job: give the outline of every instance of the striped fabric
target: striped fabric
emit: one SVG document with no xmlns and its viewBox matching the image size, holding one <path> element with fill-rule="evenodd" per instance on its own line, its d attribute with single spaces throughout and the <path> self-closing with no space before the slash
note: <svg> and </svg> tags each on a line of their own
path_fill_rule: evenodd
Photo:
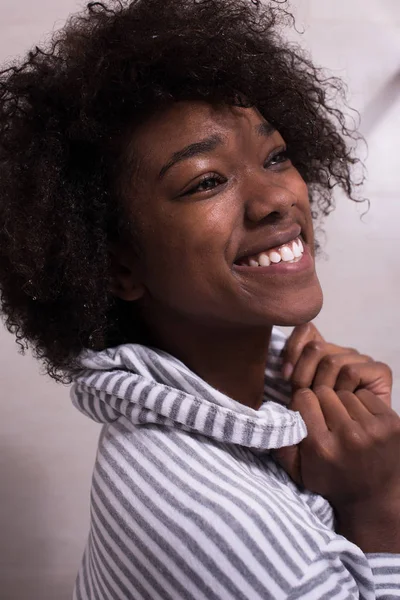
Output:
<svg viewBox="0 0 400 600">
<path fill-rule="evenodd" d="M 265 402 L 258 412 L 234 401 L 205 383 L 177 359 L 161 351 L 138 345 L 125 345 L 98 353 L 88 352 L 82 357 L 82 369 L 72 389 L 73 403 L 85 414 L 104 425 L 100 439 L 92 485 L 90 533 L 75 587 L 74 600 L 266 600 L 295 599 L 310 600 L 387 599 L 400 598 L 400 555 L 366 554 L 334 531 L 332 509 L 324 498 L 298 488 L 272 459 L 268 450 L 298 443 L 306 436 L 306 427 L 300 415 L 288 410 L 289 388 L 280 376 L 280 354 L 285 341 L 284 335 L 274 328 L 265 378 Z"/>
</svg>

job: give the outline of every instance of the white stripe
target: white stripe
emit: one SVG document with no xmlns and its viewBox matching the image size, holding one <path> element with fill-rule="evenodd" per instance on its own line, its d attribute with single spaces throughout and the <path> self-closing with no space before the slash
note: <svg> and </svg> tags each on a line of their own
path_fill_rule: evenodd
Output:
<svg viewBox="0 0 400 600">
<path fill-rule="evenodd" d="M 181 555 L 181 564 L 197 563 L 196 556 L 191 554 L 190 543 L 184 547 L 180 538 L 167 528 L 163 521 L 159 520 L 155 523 L 155 515 L 147 509 L 147 505 L 143 505 L 138 497 L 132 495 L 131 490 L 125 486 L 122 480 L 120 480 L 124 496 L 129 498 L 136 505 L 141 505 L 141 513 L 148 523 L 152 523 L 153 527 L 156 525 L 158 533 L 174 547 Z M 187 531 L 187 541 L 190 542 L 191 536 L 202 547 L 207 549 L 211 560 L 224 572 L 231 578 L 232 568 L 228 560 L 211 539 L 207 537 L 195 521 L 190 521 L 191 531 Z M 142 467 L 173 493 L 171 484 L 164 475 L 149 462 L 146 457 L 138 453 L 137 458 Z M 160 510 L 166 517 L 167 503 L 163 506 L 159 503 L 153 488 L 149 486 L 148 482 L 136 473 L 137 482 L 143 494 L 147 496 L 149 502 L 153 498 Z M 262 600 L 239 574 L 235 573 L 235 585 L 241 589 L 244 597 Z M 226 590 L 216 576 L 210 571 L 207 579 L 212 581 L 212 588 L 224 598 Z M 184 518 L 182 514 L 177 514 L 173 511 L 168 511 L 168 516 L 179 528 L 186 527 Z M 209 516 L 218 531 L 227 533 L 225 524 L 214 514 L 210 513 Z M 195 504 L 190 498 L 186 498 L 190 511 L 195 511 L 196 515 L 204 514 L 205 507 Z M 155 552 L 162 555 L 172 572 L 176 572 L 178 565 L 169 560 L 169 555 L 164 553 L 161 548 L 156 548 Z M 114 448 L 110 447 L 108 450 L 115 460 L 119 460 L 122 467 L 129 472 L 129 467 Z M 200 590 L 193 588 L 193 595 L 199 594 Z M 179 576 L 186 578 L 182 571 Z M 183 495 L 177 488 L 176 493 Z M 240 547 L 239 555 L 241 556 L 242 548 Z M 249 554 L 248 560 L 253 560 Z M 237 539 L 238 546 L 241 541 Z M 119 440 L 123 443 L 123 437 Z"/>
</svg>

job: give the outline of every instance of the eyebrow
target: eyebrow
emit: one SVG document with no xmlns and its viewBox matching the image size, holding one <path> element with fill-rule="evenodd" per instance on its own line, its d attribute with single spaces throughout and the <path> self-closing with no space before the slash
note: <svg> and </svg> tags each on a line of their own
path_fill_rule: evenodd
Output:
<svg viewBox="0 0 400 600">
<path fill-rule="evenodd" d="M 193 143 L 174 153 L 171 158 L 161 169 L 159 173 L 159 178 L 160 180 L 171 167 L 179 162 L 192 157 L 208 153 L 214 150 L 224 142 L 219 135 L 214 135 L 195 143 Z"/>
<path fill-rule="evenodd" d="M 223 143 L 222 137 L 216 134 L 198 142 L 193 143 L 174 153 L 170 159 L 161 169 L 159 173 L 159 179 L 162 179 L 163 177 L 170 168 L 181 161 L 197 156 L 208 153 L 214 150 Z M 267 122 L 263 122 L 255 127 L 256 132 L 259 136 L 270 137 L 277 130 L 274 126 Z"/>
<path fill-rule="evenodd" d="M 275 133 L 276 129 L 272 124 L 271 124 L 267 122 L 263 122 L 255 127 L 256 131 L 259 136 L 268 137 L 269 137 Z"/>
</svg>

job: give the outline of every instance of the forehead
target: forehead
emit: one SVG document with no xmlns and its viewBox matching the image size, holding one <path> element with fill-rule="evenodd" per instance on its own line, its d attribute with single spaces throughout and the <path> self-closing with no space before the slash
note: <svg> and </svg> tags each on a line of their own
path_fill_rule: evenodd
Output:
<svg viewBox="0 0 400 600">
<path fill-rule="evenodd" d="M 157 162 L 166 158 L 183 147 L 204 138 L 217 135 L 226 141 L 241 140 L 255 134 L 257 127 L 266 122 L 257 109 L 236 107 L 224 105 L 214 105 L 200 101 L 186 102 L 177 102 L 170 106 L 153 114 L 141 124 L 135 128 L 131 142 L 131 148 L 136 157 L 146 162 Z"/>
</svg>

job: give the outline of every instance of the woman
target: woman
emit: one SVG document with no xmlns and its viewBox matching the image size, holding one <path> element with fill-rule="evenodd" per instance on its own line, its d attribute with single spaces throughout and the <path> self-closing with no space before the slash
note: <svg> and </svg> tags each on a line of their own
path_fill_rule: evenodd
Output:
<svg viewBox="0 0 400 600">
<path fill-rule="evenodd" d="M 314 265 L 313 218 L 331 211 L 331 189 L 337 184 L 353 197 L 351 138 L 342 114 L 329 103 L 331 92 L 340 89 L 338 81 L 327 81 L 298 50 L 282 42 L 277 30 L 290 18 L 279 3 L 264 6 L 245 0 L 139 0 L 129 3 L 92 3 L 85 14 L 72 18 L 47 49 L 36 48 L 23 63 L 4 70 L 1 77 L 0 148 L 1 214 L 0 263 L 2 306 L 7 325 L 21 344 L 30 343 L 55 379 L 74 382 L 72 397 L 79 410 L 104 424 L 93 477 L 90 534 L 75 588 L 75 599 L 165 599 L 400 598 L 399 448 L 400 418 L 387 406 L 391 382 L 388 368 L 356 353 L 324 344 L 307 325 L 319 312 L 323 300 Z M 284 368 L 281 360 L 285 339 L 275 325 L 300 327 L 287 346 Z"/>
</svg>

